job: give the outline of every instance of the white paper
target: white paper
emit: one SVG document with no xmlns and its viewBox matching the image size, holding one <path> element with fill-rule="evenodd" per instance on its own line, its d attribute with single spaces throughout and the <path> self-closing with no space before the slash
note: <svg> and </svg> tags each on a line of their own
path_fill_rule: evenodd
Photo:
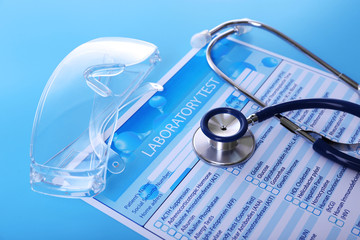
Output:
<svg viewBox="0 0 360 240">
<path fill-rule="evenodd" d="M 358 179 L 359 173 L 341 166 L 320 156 L 314 152 L 310 143 L 281 126 L 276 118 L 250 127 L 256 138 L 256 151 L 249 161 L 244 164 L 230 168 L 220 168 L 209 166 L 198 159 L 192 148 L 192 137 L 199 124 L 200 118 L 210 109 L 222 106 L 227 106 L 239 109 L 247 116 L 260 108 L 220 79 L 200 60 L 205 57 L 202 49 L 197 53 L 194 49 L 159 82 L 175 89 L 177 85 L 169 83 L 177 79 L 199 83 L 190 89 L 180 88 L 170 95 L 163 95 L 153 107 L 159 120 L 139 124 L 149 124 L 149 131 L 131 130 L 141 140 L 137 149 L 126 152 L 118 149 L 131 169 L 122 176 L 109 175 L 106 191 L 95 198 L 85 200 L 90 204 L 149 239 L 346 239 L 357 239 L 360 232 L 360 215 L 357 202 L 360 196 Z M 268 105 L 301 98 L 322 97 L 338 98 L 359 103 L 359 97 L 356 92 L 329 74 L 278 55 L 271 53 L 232 39 L 224 48 L 228 53 L 228 57 L 218 59 L 218 64 L 223 68 L 228 67 L 230 73 L 237 83 L 253 93 Z M 317 109 L 309 109 L 284 114 L 305 129 L 315 129 L 333 140 L 345 142 L 358 142 L 360 130 L 359 121 L 354 117 L 340 112 Z M 124 133 L 129 135 L 128 129 L 120 128 L 118 134 Z M 188 91 L 187 98 L 181 97 L 181 91 Z M 136 165 L 142 170 L 136 173 Z M 352 154 L 359 157 L 360 151 Z M 130 109 L 134 114 L 138 109 Z"/>
</svg>

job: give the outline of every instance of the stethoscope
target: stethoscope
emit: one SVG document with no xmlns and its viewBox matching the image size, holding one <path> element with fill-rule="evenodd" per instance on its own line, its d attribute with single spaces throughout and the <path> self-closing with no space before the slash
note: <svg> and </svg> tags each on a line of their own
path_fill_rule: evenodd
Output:
<svg viewBox="0 0 360 240">
<path fill-rule="evenodd" d="M 344 166 L 360 172 L 360 160 L 339 150 L 355 150 L 360 144 L 346 144 L 334 142 L 316 132 L 304 130 L 296 124 L 280 114 L 282 113 L 295 110 L 317 108 L 336 110 L 349 113 L 360 118 L 360 105 L 355 104 L 347 101 L 336 99 L 319 98 L 295 100 L 267 107 L 264 103 L 245 89 L 238 85 L 217 67 L 212 58 L 211 51 L 214 45 L 220 40 L 234 33 L 241 34 L 247 29 L 243 27 L 249 26 L 264 29 L 274 34 L 297 48 L 302 52 L 327 69 L 353 88 L 359 91 L 360 87 L 354 80 L 336 70 L 328 64 L 293 40 L 277 30 L 269 26 L 259 22 L 247 19 L 242 19 L 238 20 L 234 20 L 221 24 L 210 31 L 206 30 L 193 36 L 191 40 L 193 47 L 200 48 L 208 44 L 206 52 L 206 58 L 208 63 L 215 73 L 225 80 L 235 88 L 261 107 L 263 109 L 253 114 L 247 118 L 238 110 L 226 107 L 213 109 L 206 113 L 200 121 L 200 126 L 193 136 L 193 147 L 198 157 L 211 165 L 227 167 L 245 162 L 254 154 L 256 142 L 254 136 L 248 128 L 249 124 L 254 124 L 275 117 L 279 119 L 280 123 L 290 131 L 303 137 L 312 143 L 313 149 L 319 154 Z M 221 32 L 228 28 L 228 30 Z"/>
</svg>

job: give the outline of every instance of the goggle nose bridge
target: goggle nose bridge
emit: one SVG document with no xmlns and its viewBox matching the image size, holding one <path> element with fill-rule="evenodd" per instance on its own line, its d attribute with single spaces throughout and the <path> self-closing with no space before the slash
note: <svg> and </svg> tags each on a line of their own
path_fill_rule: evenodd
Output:
<svg viewBox="0 0 360 240">
<path fill-rule="evenodd" d="M 86 80 L 87 85 L 96 93 L 103 97 L 108 97 L 112 95 L 113 94 L 110 88 L 104 84 L 101 80 L 101 78 L 106 77 L 113 77 L 118 75 L 122 73 L 125 69 L 125 65 L 121 64 L 103 64 L 101 65 L 96 65 L 88 68 L 84 73 L 84 77 Z"/>
</svg>

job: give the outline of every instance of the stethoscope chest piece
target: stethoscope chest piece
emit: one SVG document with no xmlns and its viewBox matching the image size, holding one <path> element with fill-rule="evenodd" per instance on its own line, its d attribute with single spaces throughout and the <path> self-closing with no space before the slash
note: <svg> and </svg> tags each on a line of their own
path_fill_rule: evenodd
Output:
<svg viewBox="0 0 360 240">
<path fill-rule="evenodd" d="M 243 163 L 251 157 L 255 149 L 255 140 L 253 134 L 248 128 L 248 124 L 244 115 L 239 111 L 229 108 L 218 108 L 212 110 L 205 114 L 200 123 L 200 128 L 195 133 L 193 137 L 193 147 L 198 157 L 209 164 L 217 166 L 224 166 L 224 167 Z"/>
</svg>

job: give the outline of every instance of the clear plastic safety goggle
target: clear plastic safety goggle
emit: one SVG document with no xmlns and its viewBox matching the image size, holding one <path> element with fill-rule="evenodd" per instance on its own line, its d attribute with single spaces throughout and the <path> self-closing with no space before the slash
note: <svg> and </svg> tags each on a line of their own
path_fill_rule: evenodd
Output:
<svg viewBox="0 0 360 240">
<path fill-rule="evenodd" d="M 152 94 L 163 89 L 160 85 L 143 81 L 159 60 L 158 48 L 152 44 L 138 40 L 122 38 L 101 38 L 86 43 L 73 50 L 59 65 L 50 77 L 39 102 L 34 122 L 30 149 L 31 165 L 30 181 L 32 190 L 46 194 L 67 197 L 91 197 L 104 190 L 106 183 L 106 172 L 120 173 L 125 167 L 124 162 L 119 155 L 110 148 L 117 121 L 120 115 L 145 94 Z"/>
</svg>

